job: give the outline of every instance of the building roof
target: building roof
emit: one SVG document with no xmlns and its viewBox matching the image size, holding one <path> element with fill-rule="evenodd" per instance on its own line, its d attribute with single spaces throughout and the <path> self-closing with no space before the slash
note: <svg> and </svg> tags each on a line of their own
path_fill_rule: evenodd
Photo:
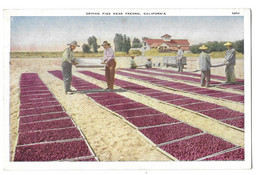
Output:
<svg viewBox="0 0 260 175">
<path fill-rule="evenodd" d="M 161 43 L 157 42 L 159 43 L 154 43 L 150 45 L 151 48 L 158 47 L 163 43 Z"/>
<path fill-rule="evenodd" d="M 160 37 L 172 37 L 170 35 L 166 34 L 162 36 Z"/>
<path fill-rule="evenodd" d="M 157 44 L 158 45 L 157 47 L 163 43 L 167 44 L 169 46 L 175 46 L 179 45 L 183 46 L 181 45 L 189 46 L 190 44 L 187 39 L 173 39 L 169 41 L 165 41 L 162 39 L 144 39 L 145 42 L 151 47 L 153 46 L 154 48 Z"/>
</svg>

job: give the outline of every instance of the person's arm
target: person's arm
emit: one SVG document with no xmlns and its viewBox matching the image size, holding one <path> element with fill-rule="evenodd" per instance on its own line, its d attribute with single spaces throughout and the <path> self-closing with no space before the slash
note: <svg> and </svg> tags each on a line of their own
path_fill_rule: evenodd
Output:
<svg viewBox="0 0 260 175">
<path fill-rule="evenodd" d="M 207 61 L 210 66 L 211 67 L 212 67 L 210 57 L 211 56 L 207 55 Z"/>
<path fill-rule="evenodd" d="M 72 65 L 77 65 L 79 63 L 77 63 L 73 53 L 72 51 L 70 55 L 70 60 Z"/>
<path fill-rule="evenodd" d="M 71 63 L 74 65 L 77 65 L 78 63 L 77 61 L 76 63 L 75 57 Z"/>
</svg>

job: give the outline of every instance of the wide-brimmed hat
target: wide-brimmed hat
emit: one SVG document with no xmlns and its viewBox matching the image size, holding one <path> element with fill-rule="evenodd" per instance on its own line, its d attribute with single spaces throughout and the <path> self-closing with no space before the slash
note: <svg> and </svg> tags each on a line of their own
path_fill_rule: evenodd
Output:
<svg viewBox="0 0 260 175">
<path fill-rule="evenodd" d="M 133 55 L 129 56 L 133 59 L 135 58 L 135 55 Z"/>
<path fill-rule="evenodd" d="M 106 41 L 105 40 L 101 46 L 105 46 L 106 44 L 109 45 L 111 44 Z"/>
<path fill-rule="evenodd" d="M 147 58 L 147 60 L 152 60 L 152 58 Z"/>
<path fill-rule="evenodd" d="M 232 46 L 232 43 L 230 42 L 228 42 L 223 45 L 227 46 Z"/>
<path fill-rule="evenodd" d="M 179 48 L 182 46 L 178 45 L 176 46 Z"/>
<path fill-rule="evenodd" d="M 209 48 L 204 45 L 201 45 L 203 46 L 199 47 L 200 50 L 205 50 Z"/>
<path fill-rule="evenodd" d="M 80 45 L 78 45 L 76 41 L 73 41 L 70 43 L 66 45 L 73 45 L 77 47 L 80 47 Z"/>
</svg>

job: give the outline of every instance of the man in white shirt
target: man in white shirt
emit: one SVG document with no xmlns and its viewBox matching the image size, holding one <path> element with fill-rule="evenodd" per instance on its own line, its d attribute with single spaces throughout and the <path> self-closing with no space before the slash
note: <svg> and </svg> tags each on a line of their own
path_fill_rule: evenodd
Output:
<svg viewBox="0 0 260 175">
<path fill-rule="evenodd" d="M 110 45 L 111 44 L 106 41 L 104 41 L 102 45 L 104 48 L 104 63 L 106 63 L 105 72 L 106 79 L 107 83 L 107 89 L 111 90 L 112 91 L 114 86 L 115 72 L 116 63 L 115 58 L 114 52 Z"/>
</svg>

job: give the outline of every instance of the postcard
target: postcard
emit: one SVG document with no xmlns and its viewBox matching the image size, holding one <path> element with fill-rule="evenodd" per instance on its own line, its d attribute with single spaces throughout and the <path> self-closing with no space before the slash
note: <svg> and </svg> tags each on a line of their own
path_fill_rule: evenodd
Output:
<svg viewBox="0 0 260 175">
<path fill-rule="evenodd" d="M 251 169 L 251 162 L 251 44 L 251 9 L 91 9 L 63 10 L 10 10 L 4 10 L 4 72 L 6 72 L 4 92 L 6 96 L 4 100 L 5 110 L 4 122 L 9 123 L 5 128 L 5 169 L 11 170 L 74 169 L 216 169 Z"/>
</svg>

